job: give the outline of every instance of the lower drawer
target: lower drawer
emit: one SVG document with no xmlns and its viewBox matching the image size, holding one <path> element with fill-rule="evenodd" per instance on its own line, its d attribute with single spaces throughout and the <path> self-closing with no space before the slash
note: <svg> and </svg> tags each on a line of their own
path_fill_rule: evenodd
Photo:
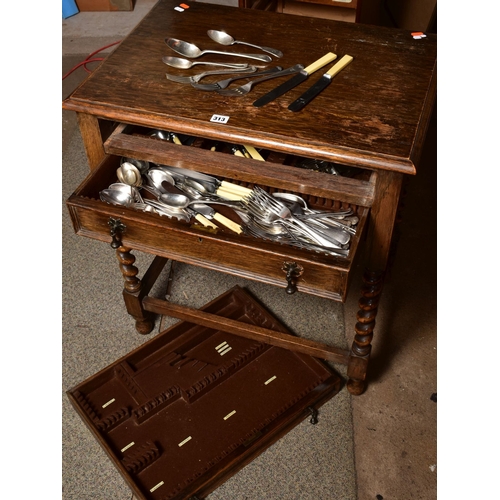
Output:
<svg viewBox="0 0 500 500">
<path fill-rule="evenodd" d="M 285 289 L 288 285 L 286 278 L 287 266 L 294 264 L 300 275 L 296 282 L 299 291 L 341 301 L 345 300 L 349 279 L 349 274 L 360 245 L 361 235 L 367 219 L 368 209 L 363 207 L 352 207 L 360 219 L 356 235 L 352 237 L 348 257 L 339 257 L 293 247 L 243 234 L 238 235 L 221 226 L 217 231 L 205 229 L 194 220 L 187 222 L 129 208 L 107 204 L 99 199 L 99 192 L 117 180 L 116 173 L 120 158 L 116 156 L 108 156 L 98 169 L 94 170 L 68 200 L 67 204 L 76 234 L 111 243 L 110 222 L 119 220 L 124 229 L 120 234 L 122 244 L 131 249 L 140 251 L 274 285 Z M 305 198 L 312 207 L 333 206 L 332 200 L 312 199 Z M 221 207 L 220 211 L 238 223 L 237 215 L 227 207 Z"/>
</svg>

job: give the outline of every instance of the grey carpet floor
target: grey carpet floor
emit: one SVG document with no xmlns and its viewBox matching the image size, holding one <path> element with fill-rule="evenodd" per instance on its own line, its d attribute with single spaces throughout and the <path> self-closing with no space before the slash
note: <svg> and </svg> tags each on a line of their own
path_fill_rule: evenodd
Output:
<svg viewBox="0 0 500 500">
<path fill-rule="evenodd" d="M 64 500 L 107 499 L 128 500 L 133 498 L 131 490 L 71 406 L 65 392 L 74 386 L 157 334 L 160 326 L 166 327 L 178 321 L 170 318 L 157 319 L 155 330 L 148 336 L 139 335 L 125 309 L 121 294 L 123 283 L 114 252 L 108 244 L 75 235 L 65 205 L 62 209 L 63 274 L 62 317 L 63 358 L 62 363 L 62 486 Z M 339 394 L 321 407 L 317 426 L 304 421 L 210 495 L 209 500 L 319 500 L 356 500 L 356 488 L 351 400 L 345 386 Z M 197 307 L 201 306 L 236 284 L 248 290 L 291 330 L 301 336 L 346 348 L 343 307 L 335 302 L 300 294 L 289 296 L 277 288 L 177 263 L 171 301 Z M 70 131 L 64 142 L 62 187 L 63 203 L 89 172 L 79 133 Z M 142 273 L 151 260 L 151 256 L 135 253 L 137 267 Z M 152 294 L 163 297 L 168 265 Z M 339 373 L 345 376 L 345 367 L 331 365 Z"/>
</svg>

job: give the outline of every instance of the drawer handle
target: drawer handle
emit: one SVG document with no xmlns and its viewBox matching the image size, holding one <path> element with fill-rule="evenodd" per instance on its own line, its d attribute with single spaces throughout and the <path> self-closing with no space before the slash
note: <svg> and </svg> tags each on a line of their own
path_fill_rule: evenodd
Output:
<svg viewBox="0 0 500 500">
<path fill-rule="evenodd" d="M 122 234 L 126 229 L 126 226 L 118 219 L 110 217 L 108 221 L 108 225 L 110 226 L 110 234 L 112 238 L 111 247 L 115 249 L 119 248 L 122 244 L 121 240 Z"/>
<path fill-rule="evenodd" d="M 289 285 L 285 288 L 287 294 L 294 294 L 297 290 L 297 280 L 303 273 L 303 267 L 294 262 L 286 262 L 286 260 L 283 264 L 282 269 L 286 274 L 286 279 Z"/>
</svg>

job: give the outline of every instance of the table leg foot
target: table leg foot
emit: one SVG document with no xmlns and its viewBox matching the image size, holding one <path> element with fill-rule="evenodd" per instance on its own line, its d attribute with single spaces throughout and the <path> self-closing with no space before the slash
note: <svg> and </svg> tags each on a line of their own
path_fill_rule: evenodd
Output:
<svg viewBox="0 0 500 500">
<path fill-rule="evenodd" d="M 362 288 L 362 296 L 358 303 L 359 309 L 357 316 L 357 322 L 355 326 L 355 335 L 349 356 L 347 373 L 348 377 L 347 387 L 350 393 L 354 395 L 359 395 L 363 393 L 366 385 L 365 381 L 371 350 L 371 345 L 380 296 L 382 290 L 383 278 L 383 273 L 366 270 L 363 277 L 364 284 Z"/>
<path fill-rule="evenodd" d="M 136 319 L 136 322 L 135 327 L 138 333 L 144 335 L 151 333 L 154 327 L 154 321 L 147 319 Z"/>
<path fill-rule="evenodd" d="M 347 383 L 347 388 L 349 392 L 353 395 L 357 396 L 360 395 L 364 392 L 365 388 L 365 382 L 359 380 L 349 379 Z"/>
</svg>

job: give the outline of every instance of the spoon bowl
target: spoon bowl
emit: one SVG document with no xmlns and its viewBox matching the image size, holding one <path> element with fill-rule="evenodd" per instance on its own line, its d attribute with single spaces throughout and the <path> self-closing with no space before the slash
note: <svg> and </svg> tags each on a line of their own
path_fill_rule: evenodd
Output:
<svg viewBox="0 0 500 500">
<path fill-rule="evenodd" d="M 155 130 L 148 134 L 152 137 L 154 137 L 162 140 L 169 141 L 170 137 L 170 132 L 165 131 L 161 130 Z"/>
<path fill-rule="evenodd" d="M 136 167 L 142 175 L 143 174 L 144 174 L 149 170 L 150 166 L 149 162 L 148 162 L 144 160 L 139 160 L 131 158 L 122 157 L 120 161 L 120 165 L 124 164 L 125 163 L 129 163 Z"/>
<path fill-rule="evenodd" d="M 309 208 L 308 207 L 306 201 L 301 197 L 300 196 L 289 193 L 274 192 L 272 195 L 273 197 L 293 203 L 297 203 L 301 205 L 305 209 Z"/>
<path fill-rule="evenodd" d="M 133 185 L 136 181 L 136 177 L 134 175 L 128 176 L 130 175 L 125 175 L 121 168 L 118 168 L 116 172 L 118 179 L 121 183 L 129 185 Z"/>
<path fill-rule="evenodd" d="M 216 54 L 247 58 L 265 62 L 269 62 L 273 59 L 270 56 L 257 54 L 246 54 L 229 52 L 212 50 L 202 50 L 194 44 L 174 38 L 166 38 L 165 42 L 169 48 L 181 55 L 188 58 L 197 58 L 202 56 L 205 54 Z"/>
<path fill-rule="evenodd" d="M 188 196 L 178 193 L 166 193 L 159 196 L 159 200 L 164 203 L 170 208 L 175 210 L 176 209 L 183 209 L 187 207 L 192 201 Z"/>
<path fill-rule="evenodd" d="M 187 177 L 186 177 L 184 181 L 184 184 L 194 189 L 200 193 L 204 195 L 206 194 L 210 194 L 209 190 L 205 187 L 205 185 L 191 178 Z"/>
<path fill-rule="evenodd" d="M 116 205 L 128 207 L 132 207 L 135 202 L 134 198 L 129 194 L 123 191 L 115 189 L 105 189 L 100 192 L 100 198 L 101 200 L 111 204 Z"/>
<path fill-rule="evenodd" d="M 128 162 L 123 162 L 120 166 L 116 171 L 118 179 L 123 183 L 132 186 L 140 186 L 142 183 L 142 178 L 141 173 L 136 166 Z"/>
<path fill-rule="evenodd" d="M 143 200 L 137 187 L 133 186 L 123 183 L 114 183 L 107 187 L 111 190 L 120 191 L 130 196 L 131 196 L 134 202 L 138 202 L 142 203 Z"/>
<path fill-rule="evenodd" d="M 281 51 L 268 47 L 260 46 L 241 41 L 236 40 L 230 35 L 222 31 L 214 30 L 208 30 L 207 33 L 210 38 L 216 42 L 222 45 L 226 46 L 230 46 L 236 44 L 240 44 L 248 46 L 262 50 L 271 54 L 280 59 L 284 55 Z"/>
<path fill-rule="evenodd" d="M 154 188 L 156 188 L 161 194 L 168 193 L 168 192 L 162 185 L 163 182 L 167 182 L 168 184 L 175 185 L 175 182 L 173 177 L 163 170 L 157 169 L 152 169 L 148 171 L 147 176 L 151 182 Z"/>
</svg>

